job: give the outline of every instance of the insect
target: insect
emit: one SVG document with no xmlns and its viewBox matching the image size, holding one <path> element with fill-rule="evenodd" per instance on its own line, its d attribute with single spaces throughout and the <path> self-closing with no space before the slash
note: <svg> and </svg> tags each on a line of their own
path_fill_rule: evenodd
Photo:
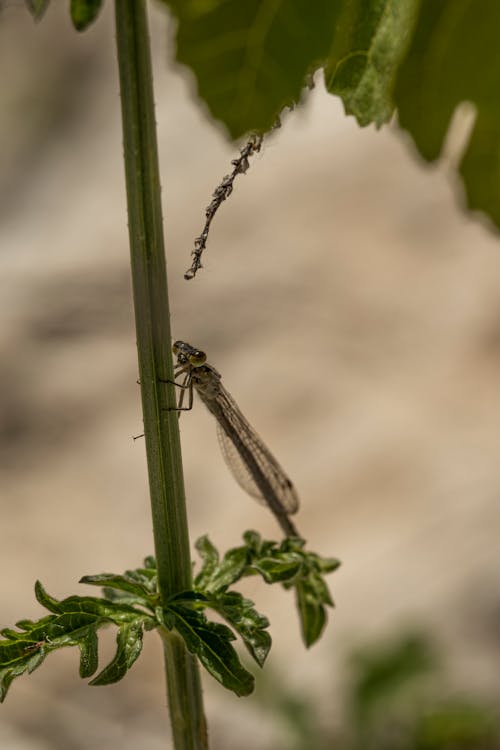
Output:
<svg viewBox="0 0 500 750">
<path fill-rule="evenodd" d="M 268 506 L 287 536 L 300 536 L 289 516 L 297 511 L 299 504 L 298 496 L 290 479 L 243 415 L 232 397 L 222 384 L 220 372 L 206 362 L 207 356 L 204 352 L 183 341 L 176 341 L 173 346 L 173 352 L 177 359 L 175 370 L 175 377 L 184 376 L 181 382 L 174 383 L 182 389 L 178 406 L 179 411 L 191 409 L 193 404 L 193 391 L 195 390 L 202 401 L 216 419 L 219 441 L 223 455 L 233 475 L 242 488 Z M 183 407 L 184 397 L 188 393 L 188 406 Z"/>
</svg>

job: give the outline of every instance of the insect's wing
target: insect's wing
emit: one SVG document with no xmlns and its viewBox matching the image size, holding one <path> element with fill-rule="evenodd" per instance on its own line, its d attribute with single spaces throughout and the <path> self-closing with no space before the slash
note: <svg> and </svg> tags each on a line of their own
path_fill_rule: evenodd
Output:
<svg viewBox="0 0 500 750">
<path fill-rule="evenodd" d="M 217 423 L 217 434 L 221 451 L 225 461 L 233 476 L 239 485 L 249 494 L 264 503 L 264 499 L 247 466 L 240 455 L 234 444 L 220 425 L 221 424 Z"/>
<path fill-rule="evenodd" d="M 245 446 L 252 454 L 258 467 L 286 512 L 292 514 L 296 512 L 299 506 L 299 499 L 296 491 L 290 479 L 245 418 L 228 392 L 221 387 L 220 400 L 224 402 L 224 411 L 231 426 Z M 247 465 L 238 450 L 237 444 L 217 421 L 217 432 L 222 453 L 231 472 L 238 483 L 246 492 L 260 501 L 267 504 Z"/>
</svg>

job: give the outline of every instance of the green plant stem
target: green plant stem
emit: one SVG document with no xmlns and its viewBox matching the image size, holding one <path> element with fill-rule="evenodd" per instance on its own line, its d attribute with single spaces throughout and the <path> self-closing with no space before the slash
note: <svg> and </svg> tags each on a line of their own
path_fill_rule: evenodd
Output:
<svg viewBox="0 0 500 750">
<path fill-rule="evenodd" d="M 117 50 L 120 86 L 132 279 L 143 414 L 159 592 L 163 601 L 173 594 L 189 588 L 191 583 L 191 569 L 179 433 L 174 388 L 163 381 L 173 381 L 170 326 L 157 148 L 149 38 L 144 0 L 116 0 L 115 7 Z M 198 665 L 176 635 L 167 633 L 163 637 L 172 728 L 176 750 L 200 750 L 207 747 Z"/>
</svg>

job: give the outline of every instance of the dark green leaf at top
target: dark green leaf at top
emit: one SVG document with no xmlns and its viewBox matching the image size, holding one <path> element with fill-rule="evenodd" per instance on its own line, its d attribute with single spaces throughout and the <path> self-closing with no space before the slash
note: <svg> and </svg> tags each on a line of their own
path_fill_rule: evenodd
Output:
<svg viewBox="0 0 500 750">
<path fill-rule="evenodd" d="M 77 31 L 84 31 L 89 25 L 95 21 L 102 7 L 102 0 L 71 0 L 71 7 L 70 11 L 73 24 Z"/>
<path fill-rule="evenodd" d="M 325 71 L 325 82 L 328 90 L 342 98 L 346 112 L 355 116 L 362 127 L 374 122 L 378 127 L 389 120 L 394 110 L 393 91 L 397 69 L 409 42 L 419 0 L 343 0 Z"/>
<path fill-rule="evenodd" d="M 500 226 L 500 48 L 499 40 L 500 18 L 500 3 L 496 0 L 422 0 L 420 13 L 412 42 L 399 74 L 395 93 L 400 125 L 411 134 L 422 156 L 431 162 L 439 157 L 456 107 L 462 102 L 471 102 L 476 108 L 475 125 L 460 166 L 460 171 L 465 183 L 468 207 L 486 212 L 496 224 Z"/>
<path fill-rule="evenodd" d="M 280 0 L 211 0 L 205 3 L 198 0 L 163 0 L 177 18 L 177 60 L 190 67 L 195 76 L 199 95 L 206 103 L 213 116 L 224 123 L 233 138 L 237 138 L 249 131 L 265 132 L 270 129 L 282 109 L 298 101 L 308 73 L 318 68 L 327 56 L 342 3 L 334 0 Z"/>
</svg>

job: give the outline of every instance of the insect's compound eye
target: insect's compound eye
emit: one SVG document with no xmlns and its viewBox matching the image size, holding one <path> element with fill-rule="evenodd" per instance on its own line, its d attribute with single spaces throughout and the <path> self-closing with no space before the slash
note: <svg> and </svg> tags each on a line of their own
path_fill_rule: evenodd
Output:
<svg viewBox="0 0 500 750">
<path fill-rule="evenodd" d="M 198 350 L 193 350 L 189 355 L 189 359 L 190 363 L 194 366 L 200 366 L 206 362 L 206 355 L 204 351 Z"/>
<path fill-rule="evenodd" d="M 174 355 L 178 355 L 181 349 L 180 344 L 183 342 L 177 341 L 172 345 L 172 352 Z"/>
</svg>

